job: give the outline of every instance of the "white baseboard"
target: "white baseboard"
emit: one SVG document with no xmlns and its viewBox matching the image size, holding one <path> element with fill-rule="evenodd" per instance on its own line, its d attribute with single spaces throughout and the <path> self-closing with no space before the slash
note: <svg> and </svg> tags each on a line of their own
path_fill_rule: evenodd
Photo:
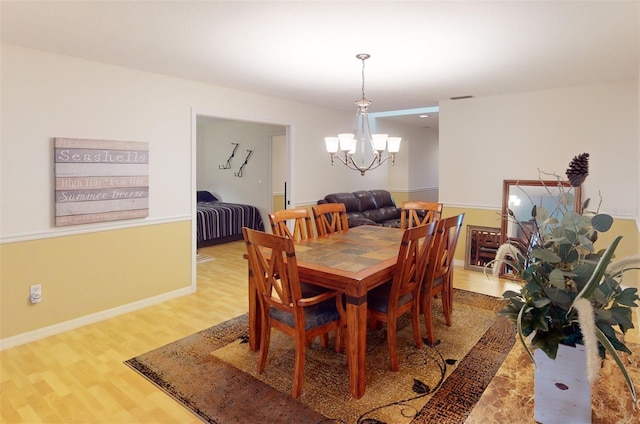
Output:
<svg viewBox="0 0 640 424">
<path fill-rule="evenodd" d="M 75 329 L 86 325 L 91 324 L 141 309 L 176 298 L 191 294 L 195 291 L 190 285 L 184 288 L 165 293 L 152 297 L 95 313 L 60 323 L 38 329 L 0 340 L 0 350 L 7 349 Z"/>
</svg>

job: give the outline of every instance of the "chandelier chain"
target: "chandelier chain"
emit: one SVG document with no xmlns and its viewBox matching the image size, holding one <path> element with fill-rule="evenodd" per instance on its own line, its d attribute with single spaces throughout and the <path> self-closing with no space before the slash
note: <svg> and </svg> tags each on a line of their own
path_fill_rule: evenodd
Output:
<svg viewBox="0 0 640 424">
<path fill-rule="evenodd" d="M 365 58 L 362 58 L 362 99 L 365 99 Z"/>
</svg>

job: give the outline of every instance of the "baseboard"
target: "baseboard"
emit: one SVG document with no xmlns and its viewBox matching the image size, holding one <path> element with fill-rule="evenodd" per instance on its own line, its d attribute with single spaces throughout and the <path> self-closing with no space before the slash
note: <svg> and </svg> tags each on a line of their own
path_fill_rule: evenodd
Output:
<svg viewBox="0 0 640 424">
<path fill-rule="evenodd" d="M 193 293 L 194 289 L 191 286 L 165 293 L 152 297 L 95 313 L 53 325 L 45 327 L 0 340 L 0 350 L 11 348 L 48 337 L 111 318 L 141 309 Z"/>
</svg>

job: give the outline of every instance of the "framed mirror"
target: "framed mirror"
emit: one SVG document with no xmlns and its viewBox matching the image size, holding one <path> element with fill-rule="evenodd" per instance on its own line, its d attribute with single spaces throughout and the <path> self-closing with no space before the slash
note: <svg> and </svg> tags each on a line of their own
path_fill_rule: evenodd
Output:
<svg viewBox="0 0 640 424">
<path fill-rule="evenodd" d="M 497 227 L 492 227 L 467 225 L 467 234 L 464 269 L 484 272 L 485 266 L 495 259 L 496 253 L 501 243 L 501 229 Z"/>
<path fill-rule="evenodd" d="M 570 210 L 581 213 L 582 199 L 581 187 L 573 188 L 568 181 L 548 180 L 503 180 L 503 187 L 501 222 L 501 244 L 508 242 L 516 244 L 521 250 L 526 251 L 530 244 L 534 221 L 531 214 L 534 205 L 546 209 L 549 215 L 561 220 L 564 210 L 557 206 L 563 202 L 560 196 L 564 196 Z M 516 278 L 507 266 L 503 265 L 499 276 L 509 278 Z M 509 209 L 520 224 L 509 218 Z"/>
</svg>

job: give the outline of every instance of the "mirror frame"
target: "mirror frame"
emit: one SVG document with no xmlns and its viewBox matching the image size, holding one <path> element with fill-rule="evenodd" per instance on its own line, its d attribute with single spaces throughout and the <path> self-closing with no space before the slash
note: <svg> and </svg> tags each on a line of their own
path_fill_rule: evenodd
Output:
<svg viewBox="0 0 640 424">
<path fill-rule="evenodd" d="M 548 187 L 551 189 L 556 188 L 560 185 L 565 188 L 570 189 L 574 188 L 574 211 L 580 215 L 582 212 L 582 186 L 576 187 L 572 187 L 568 181 L 554 180 L 521 180 L 512 179 L 508 180 L 503 180 L 502 206 L 501 217 L 501 244 L 507 243 L 508 238 L 507 229 L 509 221 L 508 211 L 508 200 L 511 187 L 521 187 L 522 191 L 526 193 L 526 187 Z M 503 264 L 498 275 L 502 278 L 517 279 L 513 275 L 505 272 L 506 265 Z"/>
</svg>

